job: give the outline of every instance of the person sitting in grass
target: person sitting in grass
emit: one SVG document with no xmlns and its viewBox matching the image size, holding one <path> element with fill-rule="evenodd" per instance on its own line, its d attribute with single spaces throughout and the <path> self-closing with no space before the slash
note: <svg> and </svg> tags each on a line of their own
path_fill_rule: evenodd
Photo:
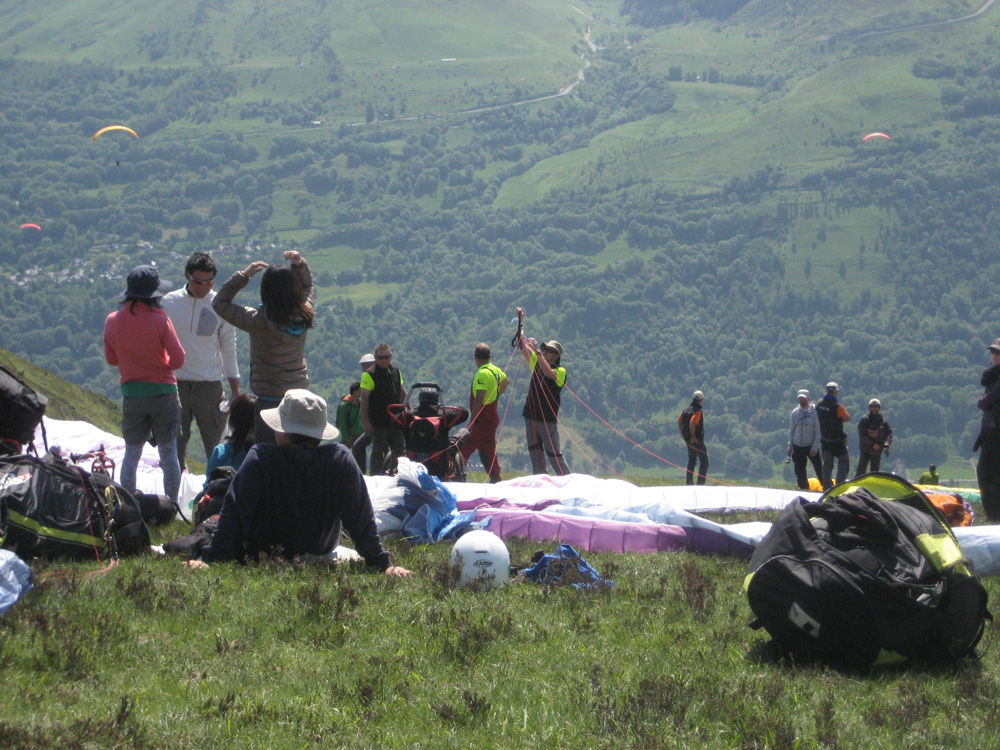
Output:
<svg viewBox="0 0 1000 750">
<path fill-rule="evenodd" d="M 325 555 L 333 551 L 339 541 L 342 527 L 346 528 L 358 551 L 368 564 L 391 576 L 410 576 L 408 569 L 391 565 L 389 553 L 383 549 L 364 478 L 345 445 L 321 442 L 335 440 L 340 432 L 327 420 L 327 404 L 323 398 L 304 389 L 291 389 L 285 393 L 278 407 L 261 411 L 260 416 L 276 433 L 276 444 L 255 444 L 247 454 L 224 499 L 218 528 L 198 559 L 187 562 L 191 568 L 206 568 L 209 563 L 234 559 L 242 561 L 263 554 L 279 553 L 288 559 L 304 554 Z"/>
</svg>

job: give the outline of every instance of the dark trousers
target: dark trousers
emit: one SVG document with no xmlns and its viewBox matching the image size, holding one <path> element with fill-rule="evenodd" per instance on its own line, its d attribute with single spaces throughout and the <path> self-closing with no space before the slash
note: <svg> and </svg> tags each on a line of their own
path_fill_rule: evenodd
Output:
<svg viewBox="0 0 1000 750">
<path fill-rule="evenodd" d="M 822 483 L 823 470 L 819 452 L 817 451 L 816 455 L 810 455 L 813 446 L 800 446 L 792 445 L 792 460 L 798 488 L 804 490 L 808 490 L 809 486 L 806 468 L 807 462 L 811 462 L 817 479 Z"/>
<path fill-rule="evenodd" d="M 833 485 L 833 466 L 835 459 L 837 464 L 836 483 L 841 485 L 847 478 L 849 473 L 850 461 L 845 439 L 831 443 L 822 443 L 821 447 L 823 472 L 822 477 L 822 483 L 824 491 L 830 489 Z"/>
<path fill-rule="evenodd" d="M 367 449 L 371 444 L 371 438 L 368 434 L 362 433 L 355 441 L 351 448 L 352 454 L 358 466 L 363 474 L 367 473 L 366 469 L 367 463 Z"/>
<path fill-rule="evenodd" d="M 859 456 L 859 461 L 855 476 L 858 477 L 870 471 L 875 472 L 879 471 L 882 455 L 882 451 L 875 453 L 868 453 L 862 452 Z"/>
<path fill-rule="evenodd" d="M 698 473 L 697 484 L 701 486 L 705 484 L 709 461 L 706 445 L 703 440 L 694 445 L 687 444 L 688 456 L 688 461 L 686 469 L 686 484 L 690 485 L 694 484 L 694 471 L 696 463 L 698 464 Z"/>
<path fill-rule="evenodd" d="M 981 446 L 979 459 L 977 465 L 977 478 L 981 495 L 981 501 L 990 523 L 1000 523 L 1000 435 L 981 438 Z"/>
<path fill-rule="evenodd" d="M 372 449 L 370 460 L 370 475 L 387 474 L 391 475 L 395 473 L 398 458 L 405 455 L 406 445 L 404 431 L 398 426 L 388 426 L 381 428 L 373 428 L 371 433 Z"/>
</svg>

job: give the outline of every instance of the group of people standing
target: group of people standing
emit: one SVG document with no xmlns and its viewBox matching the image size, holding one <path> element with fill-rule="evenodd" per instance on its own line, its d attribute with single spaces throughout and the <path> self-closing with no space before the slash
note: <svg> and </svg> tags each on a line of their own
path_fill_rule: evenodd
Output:
<svg viewBox="0 0 1000 750">
<path fill-rule="evenodd" d="M 327 422 L 327 401 L 311 392 L 304 352 L 307 332 L 313 325 L 313 283 L 308 263 L 296 250 L 283 253 L 288 265 L 256 261 L 231 275 L 218 292 L 213 290 L 218 267 L 208 253 L 193 253 L 184 267 L 185 286 L 173 292 L 153 265 L 137 266 L 128 272 L 123 300 L 104 322 L 105 361 L 118 368 L 123 398 L 123 435 L 127 446 L 120 477 L 123 488 L 135 492 L 137 467 L 147 440 L 157 446 L 166 494 L 176 503 L 192 425 L 196 423 L 203 439 L 208 467 L 230 465 L 239 470 L 224 503 L 218 541 L 208 546 L 202 560 L 219 559 L 276 544 L 287 552 L 323 553 L 338 538 L 342 519 L 369 563 L 401 576 L 371 537 L 375 528 L 366 486 L 362 480 L 366 446 L 372 446 L 371 473 L 393 470 L 394 460 L 405 453 L 405 436 L 386 409 L 405 400 L 404 382 L 387 343 L 361 358 L 362 375 L 338 407 L 337 428 Z M 559 443 L 558 412 L 567 370 L 561 366 L 562 346 L 555 340 L 544 343 L 519 335 L 516 344 L 533 373 L 523 414 L 533 471 L 544 474 L 547 458 L 556 474 L 570 473 Z M 491 361 L 490 345 L 481 342 L 472 352 L 477 366 L 469 396 L 471 421 L 458 446 L 466 459 L 477 449 L 492 482 L 501 481 L 500 465 L 496 455 L 497 401 L 507 388 L 507 375 Z M 260 508 L 272 500 L 288 518 L 310 516 L 306 506 L 288 507 L 287 497 L 291 486 L 301 485 L 302 496 L 325 499 L 338 509 L 319 529 L 276 536 L 262 526 Z M 236 354 L 236 328 L 250 333 L 250 393 L 241 393 Z M 261 271 L 260 306 L 241 306 L 234 298 Z M 347 451 L 320 450 L 320 443 L 342 435 L 354 458 L 345 460 Z M 335 486 L 325 486 L 318 477 L 341 476 Z M 223 440 L 228 413 L 230 434 Z M 291 476 L 308 466 L 307 474 Z M 230 386 L 227 399 L 222 382 Z"/>
<path fill-rule="evenodd" d="M 338 406 L 337 421 L 342 440 L 350 449 L 362 471 L 368 466 L 370 474 L 391 473 L 394 461 L 405 451 L 405 437 L 402 427 L 388 416 L 387 406 L 404 402 L 406 393 L 401 372 L 391 363 L 392 355 L 389 344 L 380 344 L 372 354 L 366 354 L 358 361 L 362 371 L 361 381 L 353 382 Z M 568 464 L 561 451 L 558 422 L 561 393 L 567 378 L 566 369 L 561 365 L 562 347 L 558 341 L 552 340 L 540 345 L 535 339 L 518 336 L 517 347 L 529 366 L 531 379 L 523 412 L 528 450 L 533 473 L 546 473 L 546 458 L 556 475 L 571 473 Z M 470 424 L 458 440 L 458 449 L 466 461 L 476 450 L 492 484 L 501 481 L 501 468 L 497 453 L 496 434 L 500 424 L 498 399 L 507 390 L 509 382 L 505 372 L 493 363 L 490 344 L 481 342 L 474 347 L 473 356 L 476 367 L 469 393 Z M 372 447 L 371 459 L 366 463 L 366 447 Z"/>
<path fill-rule="evenodd" d="M 839 385 L 832 381 L 827 384 L 823 397 L 813 404 L 808 390 L 803 389 L 797 392 L 798 405 L 791 413 L 787 453 L 793 463 L 798 488 L 809 489 L 806 469 L 807 461 L 811 462 L 824 490 L 846 481 L 850 468 L 850 458 L 844 424 L 851 421 L 851 417 L 839 400 Z M 868 404 L 868 411 L 858 422 L 859 456 L 855 478 L 869 471 L 879 471 L 883 456 L 889 456 L 893 438 L 892 428 L 881 412 L 881 401 L 873 397 Z M 836 462 L 836 475 L 834 479 L 833 468 Z"/>
</svg>

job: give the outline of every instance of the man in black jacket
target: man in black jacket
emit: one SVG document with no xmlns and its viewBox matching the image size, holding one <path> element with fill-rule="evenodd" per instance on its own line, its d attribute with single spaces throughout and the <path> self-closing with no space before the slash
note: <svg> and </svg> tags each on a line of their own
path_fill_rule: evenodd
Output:
<svg viewBox="0 0 1000 750">
<path fill-rule="evenodd" d="M 392 354 L 389 344 L 381 343 L 375 349 L 375 366 L 364 372 L 361 379 L 361 405 L 364 433 L 371 436 L 372 448 L 370 460 L 370 475 L 394 473 L 396 460 L 405 453 L 405 436 L 401 427 L 393 421 L 387 411 L 389 405 L 404 403 L 405 393 L 400 370 L 391 364 Z"/>
<path fill-rule="evenodd" d="M 280 553 L 287 558 L 303 555 L 327 555 L 339 544 L 342 526 L 348 531 L 357 550 L 369 565 L 393 576 L 409 576 L 407 569 L 391 565 L 389 555 L 382 547 L 364 478 L 345 446 L 332 443 L 321 445 L 322 441 L 336 439 L 339 431 L 328 423 L 326 401 L 306 389 L 288 390 L 277 408 L 262 411 L 260 415 L 276 433 L 276 444 L 254 444 L 232 482 L 223 502 L 218 528 L 198 560 L 190 561 L 189 567 L 200 568 L 217 561 L 252 558 L 260 554 Z"/>
<path fill-rule="evenodd" d="M 888 455 L 892 443 L 893 435 L 891 427 L 881 414 L 881 404 L 878 398 L 872 398 L 869 403 L 869 413 L 859 420 L 858 427 L 860 456 L 855 478 L 867 472 L 870 464 L 870 471 L 875 472 L 879 471 L 882 457 Z"/>
<path fill-rule="evenodd" d="M 981 495 L 981 500 L 988 519 L 992 523 L 1000 523 L 1000 338 L 996 338 L 988 348 L 991 360 L 991 366 L 985 370 L 981 378 L 981 384 L 985 389 L 984 394 L 978 397 L 977 406 L 983 413 L 980 433 L 973 447 L 973 451 L 980 449 L 980 456 L 977 465 L 977 478 Z"/>
</svg>

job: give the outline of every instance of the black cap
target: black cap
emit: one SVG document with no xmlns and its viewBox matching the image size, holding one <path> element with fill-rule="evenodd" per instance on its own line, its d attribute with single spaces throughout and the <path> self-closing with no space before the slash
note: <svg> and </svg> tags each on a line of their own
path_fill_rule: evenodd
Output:
<svg viewBox="0 0 1000 750">
<path fill-rule="evenodd" d="M 170 282 L 161 280 L 157 269 L 149 265 L 140 265 L 130 270 L 127 276 L 127 288 L 124 294 L 125 298 L 144 299 L 151 299 L 161 297 L 171 288 Z"/>
</svg>

